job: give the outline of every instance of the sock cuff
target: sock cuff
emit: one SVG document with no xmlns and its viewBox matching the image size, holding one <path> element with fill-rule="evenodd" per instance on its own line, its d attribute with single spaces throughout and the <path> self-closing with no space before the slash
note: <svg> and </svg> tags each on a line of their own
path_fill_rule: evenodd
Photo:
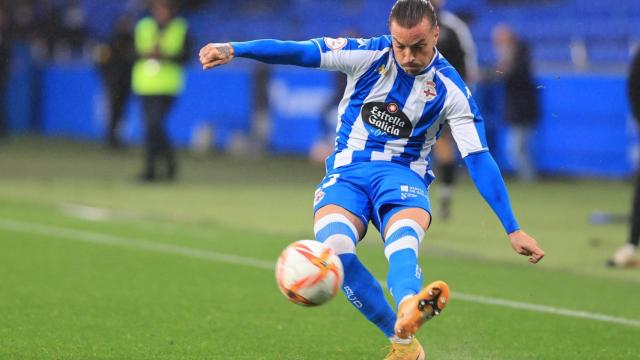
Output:
<svg viewBox="0 0 640 360">
<path fill-rule="evenodd" d="M 393 237 L 395 233 L 403 228 L 409 228 L 414 231 L 417 238 L 418 242 L 421 242 L 424 236 L 425 232 L 419 224 L 415 220 L 409 219 L 402 219 L 397 221 L 392 224 L 387 232 L 387 235 L 385 239 L 385 243 L 392 237 Z"/>
<path fill-rule="evenodd" d="M 335 214 L 330 214 L 323 217 L 317 221 L 314 225 L 314 233 L 316 235 L 328 225 L 334 223 L 340 223 L 345 225 L 351 230 L 351 234 L 344 234 L 350 236 L 352 235 L 356 242 L 359 238 L 358 232 L 354 224 L 353 225 L 346 216 L 342 214 L 334 213 Z"/>
<path fill-rule="evenodd" d="M 336 255 L 351 254 L 356 254 L 356 247 L 353 241 L 347 236 L 343 234 L 335 234 L 328 237 L 322 242 L 330 248 L 331 248 Z"/>
</svg>

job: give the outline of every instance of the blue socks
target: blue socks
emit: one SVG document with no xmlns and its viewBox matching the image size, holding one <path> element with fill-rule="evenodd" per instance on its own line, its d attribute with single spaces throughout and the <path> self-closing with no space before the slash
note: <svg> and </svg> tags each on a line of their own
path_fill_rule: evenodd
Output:
<svg viewBox="0 0 640 360">
<path fill-rule="evenodd" d="M 366 318 L 377 326 L 390 339 L 394 334 L 394 327 L 397 316 L 385 298 L 382 288 L 378 282 L 357 258 L 355 251 L 359 237 L 355 226 L 342 214 L 331 214 L 324 217 L 317 222 L 314 228 L 316 239 L 330 247 L 339 257 L 343 265 L 344 273 L 343 291 L 351 304 L 363 314 Z"/>
<path fill-rule="evenodd" d="M 394 298 L 397 308 L 401 301 L 407 297 L 417 294 L 421 290 L 422 284 L 422 272 L 418 262 L 418 253 L 419 245 L 424 235 L 424 231 L 418 223 L 409 219 L 397 220 L 389 229 L 385 241 L 385 255 L 389 262 L 389 269 L 387 277 L 387 282 L 391 293 Z"/>
</svg>

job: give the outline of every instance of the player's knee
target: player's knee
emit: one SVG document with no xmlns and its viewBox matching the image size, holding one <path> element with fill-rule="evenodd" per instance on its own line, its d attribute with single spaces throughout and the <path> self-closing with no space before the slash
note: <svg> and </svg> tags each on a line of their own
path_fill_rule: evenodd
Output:
<svg viewBox="0 0 640 360">
<path fill-rule="evenodd" d="M 400 211 L 395 214 L 388 219 L 384 221 L 385 225 L 384 238 L 387 239 L 392 233 L 392 228 L 397 229 L 400 224 L 409 224 L 416 229 L 416 232 L 419 236 L 421 233 L 420 239 L 424 236 L 424 232 L 429 228 L 431 220 L 431 214 L 422 208 L 408 208 Z"/>
<path fill-rule="evenodd" d="M 359 238 L 358 231 L 355 226 L 347 217 L 342 214 L 334 214 L 336 213 L 326 215 L 318 219 L 314 226 L 314 232 L 317 240 L 323 243 L 332 249 L 337 255 L 348 254 L 355 254 L 355 247 Z"/>
<path fill-rule="evenodd" d="M 388 229 L 385 239 L 385 255 L 389 261 L 392 255 L 405 250 L 412 250 L 417 258 L 419 251 L 419 247 L 425 232 L 422 225 L 413 219 L 401 219 L 392 223 Z"/>
</svg>

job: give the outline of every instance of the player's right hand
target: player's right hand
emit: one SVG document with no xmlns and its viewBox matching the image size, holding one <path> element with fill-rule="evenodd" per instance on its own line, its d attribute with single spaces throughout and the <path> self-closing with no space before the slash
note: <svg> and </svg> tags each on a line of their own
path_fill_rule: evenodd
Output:
<svg viewBox="0 0 640 360">
<path fill-rule="evenodd" d="M 234 50 L 230 43 L 209 43 L 202 48 L 199 53 L 199 59 L 203 67 L 203 70 L 207 70 L 217 66 L 223 65 L 231 61 L 234 57 Z"/>
</svg>

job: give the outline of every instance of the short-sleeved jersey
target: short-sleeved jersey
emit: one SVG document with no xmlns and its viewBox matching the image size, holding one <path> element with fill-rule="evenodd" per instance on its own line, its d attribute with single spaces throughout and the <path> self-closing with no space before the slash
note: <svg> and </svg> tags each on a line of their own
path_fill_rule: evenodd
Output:
<svg viewBox="0 0 640 360">
<path fill-rule="evenodd" d="M 437 50 L 431 63 L 417 76 L 407 74 L 395 60 L 390 35 L 368 39 L 326 38 L 314 39 L 321 53 L 320 68 L 341 71 L 348 76 L 347 86 L 339 107 L 335 152 L 327 160 L 327 171 L 356 162 L 375 161 L 390 161 L 408 166 L 430 183 L 434 177 L 429 165 L 429 154 L 444 124 L 448 122 L 459 150 L 463 157 L 473 153 L 487 151 L 483 120 L 469 90 L 457 72 Z"/>
</svg>

